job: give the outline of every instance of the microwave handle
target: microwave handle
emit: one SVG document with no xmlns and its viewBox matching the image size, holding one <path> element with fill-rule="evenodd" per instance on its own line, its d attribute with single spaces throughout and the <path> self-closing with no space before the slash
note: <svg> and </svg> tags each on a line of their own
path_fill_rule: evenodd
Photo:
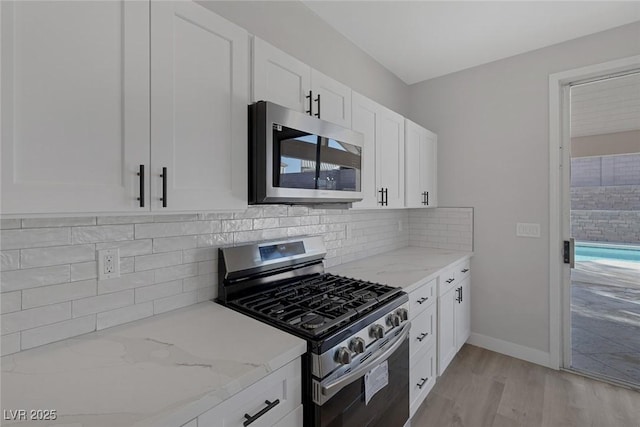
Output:
<svg viewBox="0 0 640 427">
<path fill-rule="evenodd" d="M 321 386 L 321 394 L 326 397 L 332 396 L 347 385 L 362 377 L 372 369 L 386 360 L 400 347 L 409 334 L 411 327 L 411 322 L 408 322 L 404 327 L 402 331 L 392 345 L 377 356 L 366 363 L 359 366 L 349 374 L 345 375 L 330 383 Z"/>
</svg>

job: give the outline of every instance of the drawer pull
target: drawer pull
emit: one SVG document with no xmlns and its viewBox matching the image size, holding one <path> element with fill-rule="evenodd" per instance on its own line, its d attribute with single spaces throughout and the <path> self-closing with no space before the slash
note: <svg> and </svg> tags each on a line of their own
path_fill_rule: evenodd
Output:
<svg viewBox="0 0 640 427">
<path fill-rule="evenodd" d="M 430 298 L 426 297 L 424 297 L 418 300 L 417 301 L 418 304 L 422 304 L 428 300 Z"/>
<path fill-rule="evenodd" d="M 452 283 L 455 279 L 453 278 L 449 278 L 451 279 L 446 280 L 446 283 Z"/>
<path fill-rule="evenodd" d="M 245 413 L 244 417 L 247 419 L 243 422 L 243 426 L 245 427 L 251 424 L 280 403 L 279 399 L 274 400 L 276 401 L 271 402 L 267 400 L 265 400 L 266 407 L 261 410 L 256 414 L 252 416 L 249 415 Z"/>
<path fill-rule="evenodd" d="M 429 379 L 427 378 L 421 378 L 421 380 L 417 385 L 418 388 L 420 389 L 424 388 L 423 387 Z"/>
<path fill-rule="evenodd" d="M 420 343 L 421 342 L 428 336 L 428 333 L 422 333 L 421 335 L 417 337 L 417 339 Z"/>
<path fill-rule="evenodd" d="M 470 270 L 466 268 L 460 271 L 463 273 L 465 273 L 469 271 Z"/>
</svg>

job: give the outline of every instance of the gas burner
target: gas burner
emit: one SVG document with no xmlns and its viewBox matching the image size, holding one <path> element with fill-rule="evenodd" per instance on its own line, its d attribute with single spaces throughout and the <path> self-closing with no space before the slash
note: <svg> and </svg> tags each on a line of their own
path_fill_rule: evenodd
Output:
<svg viewBox="0 0 640 427">
<path fill-rule="evenodd" d="M 321 316 L 314 313 L 310 313 L 302 316 L 300 326 L 305 329 L 312 330 L 317 328 L 321 326 L 325 323 L 325 317 Z"/>
<path fill-rule="evenodd" d="M 366 290 L 358 290 L 353 292 L 352 296 L 366 302 L 369 301 L 374 300 L 377 296 L 375 292 Z"/>
</svg>

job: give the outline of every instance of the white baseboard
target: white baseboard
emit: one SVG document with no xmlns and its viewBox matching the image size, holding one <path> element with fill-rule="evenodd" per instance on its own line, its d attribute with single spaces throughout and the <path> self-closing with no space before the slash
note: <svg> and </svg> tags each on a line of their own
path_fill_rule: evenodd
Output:
<svg viewBox="0 0 640 427">
<path fill-rule="evenodd" d="M 516 358 L 547 367 L 552 368 L 550 361 L 550 353 L 506 341 L 480 334 L 472 333 L 467 342 L 470 344 L 503 354 Z"/>
</svg>

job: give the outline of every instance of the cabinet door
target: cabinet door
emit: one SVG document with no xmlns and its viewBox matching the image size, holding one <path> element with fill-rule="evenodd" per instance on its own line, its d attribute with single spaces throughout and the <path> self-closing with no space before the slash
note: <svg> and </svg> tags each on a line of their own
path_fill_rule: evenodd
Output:
<svg viewBox="0 0 640 427">
<path fill-rule="evenodd" d="M 166 167 L 166 210 L 204 210 L 245 208 L 247 204 L 247 120 L 249 56 L 249 39 L 246 31 L 194 2 L 151 2 L 151 103 L 152 107 L 151 128 L 152 135 L 151 176 L 152 210 L 163 210 L 163 185 L 162 170 Z"/>
<path fill-rule="evenodd" d="M 96 2 L 41 2 L 17 1 L 1 3 L 2 77 L 2 214 L 136 211 L 148 209 L 148 202 L 140 208 L 138 165 L 149 165 L 149 3 L 122 1 Z"/>
<path fill-rule="evenodd" d="M 444 371 L 457 352 L 457 346 L 455 334 L 456 330 L 455 323 L 456 305 L 457 305 L 455 288 L 450 290 L 438 298 L 438 330 L 437 334 L 438 340 L 438 375 L 442 375 Z"/>
<path fill-rule="evenodd" d="M 456 301 L 455 310 L 456 308 L 455 319 L 456 351 L 458 351 L 470 336 L 470 279 L 466 278 L 460 285 L 461 291 L 461 302 Z"/>
<path fill-rule="evenodd" d="M 316 70 L 311 69 L 311 84 L 313 96 L 313 115 L 317 114 L 322 119 L 342 126 L 347 128 L 351 128 L 352 118 L 352 92 L 350 88 L 332 79 Z"/>
<path fill-rule="evenodd" d="M 254 36 L 253 45 L 253 103 L 262 100 L 272 102 L 303 113 L 309 110 L 312 101 L 307 98 L 310 88 L 311 68 L 302 62 Z"/>
<path fill-rule="evenodd" d="M 415 208 L 422 207 L 437 207 L 437 135 L 406 119 L 405 136 L 405 203 L 407 207 Z"/>
<path fill-rule="evenodd" d="M 379 197 L 378 188 L 376 184 L 376 118 L 380 108 L 378 104 L 357 93 L 353 93 L 352 102 L 352 129 L 364 135 L 364 143 L 362 159 L 362 172 L 361 177 L 363 200 L 353 204 L 353 208 L 374 208 L 378 206 Z"/>
<path fill-rule="evenodd" d="M 404 118 L 400 115 L 388 109 L 382 109 L 378 115 L 376 123 L 376 168 L 378 184 L 378 188 L 384 188 L 386 191 L 387 208 L 400 208 L 404 207 Z"/>
</svg>

